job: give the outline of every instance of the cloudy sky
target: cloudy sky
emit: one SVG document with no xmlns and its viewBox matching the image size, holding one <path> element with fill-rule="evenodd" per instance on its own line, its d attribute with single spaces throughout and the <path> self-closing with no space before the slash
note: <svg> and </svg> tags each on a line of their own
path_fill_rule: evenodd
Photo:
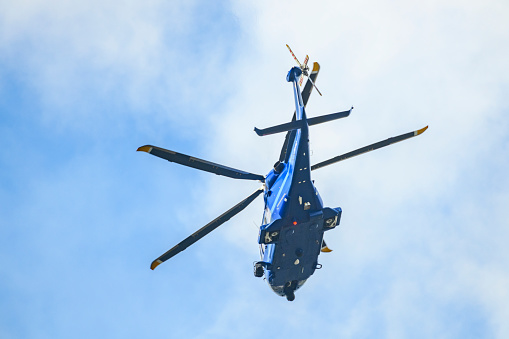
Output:
<svg viewBox="0 0 509 339">
<path fill-rule="evenodd" d="M 286 338 L 509 338 L 509 116 L 509 2 L 501 0 L 439 1 L 282 1 L 196 1 L 0 0 L 0 315 L 0 338 L 255 338 L 268 335 Z M 422 136 L 312 173 L 326 206 L 343 208 L 342 226 L 325 235 L 332 253 L 319 256 L 323 267 L 299 290 L 291 303 L 273 293 L 264 281 L 252 275 L 252 262 L 258 259 L 257 235 L 262 209 L 262 198 L 192 248 L 152 271 L 148 268 L 153 259 L 254 191 L 260 183 L 234 180 L 190 169 L 135 151 L 138 146 L 151 144 L 265 175 L 277 159 L 284 135 L 259 137 L 251 130 L 289 121 L 293 112 L 292 89 L 284 78 L 293 61 L 284 44 L 288 43 L 302 60 L 306 53 L 322 67 L 317 83 L 324 96 L 313 95 L 307 108 L 310 117 L 356 107 L 349 118 L 311 128 L 312 163 L 393 136 L 430 125 Z"/>
</svg>

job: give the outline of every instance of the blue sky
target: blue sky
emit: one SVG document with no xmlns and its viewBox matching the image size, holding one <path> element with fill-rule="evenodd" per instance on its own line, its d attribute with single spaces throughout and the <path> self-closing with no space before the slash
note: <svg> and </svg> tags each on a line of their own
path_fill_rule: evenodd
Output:
<svg viewBox="0 0 509 339">
<path fill-rule="evenodd" d="M 279 337 L 364 338 L 506 338 L 509 334 L 509 248 L 509 179 L 509 126 L 507 92 L 509 88 L 508 5 L 502 1 L 426 1 L 413 4 L 403 1 L 319 2 L 219 2 L 215 5 L 202 1 L 149 2 L 31 0 L 0 3 L 0 242 L 0 338 L 140 338 L 253 338 L 269 334 Z M 261 199 L 199 243 L 153 271 L 148 268 L 153 259 L 254 191 L 258 183 L 236 181 L 185 168 L 135 151 L 138 146 L 152 144 L 257 173 L 267 173 L 278 156 L 283 136 L 259 137 L 251 130 L 289 121 L 293 110 L 292 87 L 285 82 L 286 71 L 294 64 L 285 46 L 287 42 L 301 59 L 307 53 L 323 66 L 317 83 L 324 96 L 313 95 L 307 109 L 309 117 L 356 107 L 349 118 L 314 127 L 310 132 L 313 163 L 386 138 L 430 125 L 429 131 L 417 138 L 322 169 L 313 174 L 326 206 L 343 208 L 342 226 L 325 235 L 333 252 L 319 257 L 323 266 L 297 294 L 292 304 L 274 294 L 264 281 L 252 277 L 252 262 L 258 259 L 257 228 L 261 219 Z"/>
</svg>

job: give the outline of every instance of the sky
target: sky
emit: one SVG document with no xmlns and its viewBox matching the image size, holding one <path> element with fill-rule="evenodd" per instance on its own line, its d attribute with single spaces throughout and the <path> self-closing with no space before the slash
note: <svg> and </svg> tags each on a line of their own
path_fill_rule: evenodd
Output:
<svg viewBox="0 0 509 339">
<path fill-rule="evenodd" d="M 134 1 L 0 0 L 0 173 L 0 338 L 255 338 L 263 336 L 286 338 L 509 338 L 509 178 L 509 100 L 509 3 L 501 0 L 439 1 L 280 1 Z M 258 137 L 252 130 L 290 121 L 294 109 L 291 85 L 284 80 L 294 63 L 284 44 L 289 44 L 301 60 L 307 54 L 322 65 L 317 84 L 324 97 L 313 94 L 306 109 L 309 117 L 355 108 L 348 118 L 310 128 L 312 164 L 366 145 L 429 125 L 429 129 L 419 137 L 312 172 L 325 205 L 344 209 L 340 227 L 324 235 L 333 252 L 319 255 L 322 266 L 297 293 L 293 303 L 273 293 L 264 280 L 253 277 L 253 262 L 259 260 L 257 238 L 263 207 L 262 198 L 188 250 L 150 271 L 152 260 L 256 190 L 261 183 L 233 180 L 188 168 L 136 151 L 139 146 L 151 144 L 255 173 L 266 174 L 277 159 L 285 135 Z"/>
</svg>

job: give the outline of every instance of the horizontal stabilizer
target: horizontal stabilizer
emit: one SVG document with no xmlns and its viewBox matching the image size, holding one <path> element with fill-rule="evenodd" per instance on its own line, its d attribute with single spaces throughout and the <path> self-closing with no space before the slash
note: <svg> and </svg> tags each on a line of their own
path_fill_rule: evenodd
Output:
<svg viewBox="0 0 509 339">
<path fill-rule="evenodd" d="M 291 131 L 302 127 L 304 122 L 303 120 L 298 120 L 287 123 L 278 125 L 263 129 L 254 128 L 255 132 L 260 136 L 264 136 L 284 132 Z M 307 119 L 308 126 L 310 126 L 342 118 L 348 117 L 353 107 L 350 110 L 321 116 Z"/>
<path fill-rule="evenodd" d="M 307 119 L 308 125 L 310 126 L 323 123 L 334 120 L 347 117 L 349 116 L 353 107 L 350 110 L 331 114 L 316 117 L 310 118 Z"/>
<path fill-rule="evenodd" d="M 278 125 L 263 129 L 259 129 L 255 127 L 255 131 L 259 136 L 263 136 L 283 132 L 285 132 L 297 129 L 302 127 L 303 120 L 297 120 L 289 123 Z"/>
<path fill-rule="evenodd" d="M 264 191 L 263 187 L 253 193 L 245 199 L 197 231 L 166 252 L 151 263 L 151 269 L 153 270 L 160 264 L 186 249 L 233 217 L 244 209 Z"/>
<path fill-rule="evenodd" d="M 190 167 L 216 174 L 236 179 L 257 180 L 264 182 L 265 178 L 264 176 L 243 171 L 232 168 L 183 154 L 169 150 L 149 145 L 138 147 L 137 151 L 143 151 L 166 160 Z"/>
<path fill-rule="evenodd" d="M 428 127 L 428 126 L 412 132 L 407 133 L 378 142 L 358 149 L 344 154 L 330 159 L 319 163 L 311 167 L 311 170 L 315 170 L 347 159 L 362 154 L 384 147 L 410 138 L 414 137 L 423 133 Z"/>
</svg>

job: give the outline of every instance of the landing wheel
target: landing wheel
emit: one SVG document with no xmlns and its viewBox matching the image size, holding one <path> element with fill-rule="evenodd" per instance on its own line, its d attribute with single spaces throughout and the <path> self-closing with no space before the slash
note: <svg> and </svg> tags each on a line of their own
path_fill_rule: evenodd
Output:
<svg viewBox="0 0 509 339">
<path fill-rule="evenodd" d="M 295 299 L 295 295 L 293 291 L 288 291 L 290 292 L 286 292 L 286 297 L 288 301 L 293 301 Z"/>
<path fill-rule="evenodd" d="M 264 270 L 262 266 L 257 266 L 259 267 L 255 267 L 254 273 L 255 277 L 262 277 L 264 273 Z"/>
<path fill-rule="evenodd" d="M 280 173 L 281 173 L 285 166 L 284 167 L 284 163 L 282 163 L 279 161 L 274 164 L 274 171 L 279 174 Z"/>
<path fill-rule="evenodd" d="M 264 274 L 264 268 L 260 261 L 254 264 L 254 273 L 255 277 L 262 277 Z"/>
</svg>

